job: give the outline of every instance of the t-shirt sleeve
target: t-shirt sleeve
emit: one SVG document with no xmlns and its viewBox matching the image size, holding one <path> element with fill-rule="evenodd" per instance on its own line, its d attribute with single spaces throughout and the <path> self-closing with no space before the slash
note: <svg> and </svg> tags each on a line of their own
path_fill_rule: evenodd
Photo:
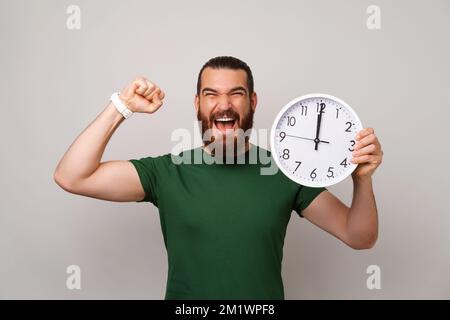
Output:
<svg viewBox="0 0 450 320">
<path fill-rule="evenodd" d="M 327 190 L 327 188 L 323 187 L 310 187 L 301 185 L 298 190 L 294 204 L 294 208 L 293 208 L 299 215 L 299 216 L 303 218 L 302 211 L 307 208 L 310 203 L 323 191 Z"/>
<path fill-rule="evenodd" d="M 142 199 L 135 202 L 150 202 L 157 206 L 158 202 L 158 189 L 160 181 L 159 180 L 158 168 L 161 157 L 144 157 L 146 158 L 134 159 L 128 160 L 133 164 L 136 169 L 141 183 L 145 192 L 145 197 Z"/>
</svg>

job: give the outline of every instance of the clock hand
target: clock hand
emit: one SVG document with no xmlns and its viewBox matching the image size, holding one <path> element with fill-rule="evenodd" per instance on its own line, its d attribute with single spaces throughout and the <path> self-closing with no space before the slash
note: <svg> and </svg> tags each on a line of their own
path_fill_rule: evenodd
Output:
<svg viewBox="0 0 450 320">
<path fill-rule="evenodd" d="M 309 140 L 314 141 L 316 140 L 314 139 L 303 137 L 292 135 L 286 134 L 286 136 L 288 136 L 298 138 Z M 320 141 L 320 142 L 327 143 L 329 143 L 329 141 L 321 140 Z"/>
<path fill-rule="evenodd" d="M 316 131 L 316 136 L 314 140 L 315 142 L 315 149 L 317 152 L 318 148 L 318 143 L 320 142 L 319 135 L 321 123 L 322 117 L 323 108 L 325 107 L 325 103 L 320 103 L 320 111 L 318 115 Z"/>
</svg>

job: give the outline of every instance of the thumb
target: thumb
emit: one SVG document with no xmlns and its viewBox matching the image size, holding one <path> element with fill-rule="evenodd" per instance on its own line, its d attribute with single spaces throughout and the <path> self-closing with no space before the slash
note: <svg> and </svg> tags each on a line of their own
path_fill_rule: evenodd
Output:
<svg viewBox="0 0 450 320">
<path fill-rule="evenodd" d="M 131 97 L 134 96 L 135 93 L 139 86 L 138 83 L 134 82 L 133 83 L 129 85 L 129 86 L 125 88 L 124 93 L 127 97 Z"/>
</svg>

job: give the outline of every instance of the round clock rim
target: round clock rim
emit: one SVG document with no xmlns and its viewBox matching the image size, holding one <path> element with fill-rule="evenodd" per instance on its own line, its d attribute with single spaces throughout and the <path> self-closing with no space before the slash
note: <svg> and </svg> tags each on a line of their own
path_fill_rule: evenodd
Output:
<svg viewBox="0 0 450 320">
<path fill-rule="evenodd" d="M 324 98 L 336 101 L 342 105 L 347 108 L 357 122 L 360 128 L 363 128 L 361 120 L 351 106 L 344 101 L 334 96 L 329 94 L 315 93 L 309 93 L 311 94 L 306 94 L 293 99 L 283 106 L 278 113 L 272 125 L 270 136 L 271 152 L 274 157 L 275 162 L 278 167 L 288 178 L 297 183 L 305 186 L 318 188 L 321 187 L 327 187 L 338 183 L 342 181 L 352 174 L 358 165 L 350 162 L 351 167 L 347 173 L 341 177 L 335 179 L 331 181 L 333 183 L 309 184 L 307 182 L 299 180 L 284 168 L 277 157 L 277 153 L 275 149 L 275 134 L 276 128 L 281 118 L 287 110 L 299 101 L 314 98 Z"/>
</svg>

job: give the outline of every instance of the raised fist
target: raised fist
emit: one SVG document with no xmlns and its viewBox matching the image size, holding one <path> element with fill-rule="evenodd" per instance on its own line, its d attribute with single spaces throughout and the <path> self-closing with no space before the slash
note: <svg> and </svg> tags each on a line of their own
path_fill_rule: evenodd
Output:
<svg viewBox="0 0 450 320">
<path fill-rule="evenodd" d="M 157 86 L 144 77 L 139 77 L 131 83 L 122 90 L 119 97 L 122 101 L 132 112 L 145 113 L 153 113 L 159 109 L 163 104 L 162 100 L 164 99 L 165 93 Z"/>
</svg>

